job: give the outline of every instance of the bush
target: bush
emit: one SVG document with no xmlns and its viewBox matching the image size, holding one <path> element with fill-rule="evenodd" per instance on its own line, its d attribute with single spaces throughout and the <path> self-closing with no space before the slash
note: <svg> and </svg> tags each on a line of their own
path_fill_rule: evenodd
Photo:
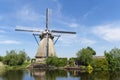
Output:
<svg viewBox="0 0 120 80">
<path fill-rule="evenodd" d="M 76 62 L 77 58 L 70 58 L 68 62 L 70 62 L 67 64 L 71 67 L 75 66 L 74 65 L 74 62 Z"/>
<path fill-rule="evenodd" d="M 87 71 L 88 73 L 92 73 L 93 69 L 94 68 L 90 65 L 87 66 Z"/>
<path fill-rule="evenodd" d="M 63 67 L 67 65 L 67 58 L 61 58 L 53 57 L 49 57 L 46 59 L 46 63 L 49 67 L 50 66 Z"/>
<path fill-rule="evenodd" d="M 98 59 L 100 58 L 95 58 L 97 59 L 94 59 L 93 65 L 92 65 L 95 70 L 107 70 L 108 68 L 108 63 L 106 59 L 104 58 Z"/>
<path fill-rule="evenodd" d="M 81 65 L 80 68 L 80 69 L 85 70 L 86 70 L 86 66 Z"/>
<path fill-rule="evenodd" d="M 93 70 L 93 67 L 90 65 L 88 65 L 87 68 L 87 70 Z"/>
</svg>

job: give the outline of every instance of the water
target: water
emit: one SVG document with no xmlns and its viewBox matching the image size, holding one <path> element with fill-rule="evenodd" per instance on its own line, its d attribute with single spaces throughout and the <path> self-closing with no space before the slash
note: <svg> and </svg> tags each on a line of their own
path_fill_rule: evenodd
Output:
<svg viewBox="0 0 120 80">
<path fill-rule="evenodd" d="M 120 72 L 118 71 L 113 72 L 103 71 L 94 72 L 90 73 L 78 71 L 74 71 L 60 70 L 30 70 L 32 71 L 28 70 L 11 70 L 13 71 L 8 71 L 0 74 L 0 80 L 120 80 Z"/>
</svg>

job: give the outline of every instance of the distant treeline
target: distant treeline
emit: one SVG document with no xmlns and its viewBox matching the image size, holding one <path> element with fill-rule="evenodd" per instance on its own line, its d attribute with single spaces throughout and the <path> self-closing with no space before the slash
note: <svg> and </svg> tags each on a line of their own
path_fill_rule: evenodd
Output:
<svg viewBox="0 0 120 80">
<path fill-rule="evenodd" d="M 63 67 L 78 67 L 85 68 L 89 66 L 93 68 L 95 70 L 120 70 L 120 49 L 116 48 L 114 48 L 110 51 L 108 52 L 104 51 L 104 56 L 100 57 L 96 57 L 95 54 L 96 56 L 96 51 L 90 47 L 86 47 L 88 48 L 83 48 L 81 49 L 76 53 L 77 57 L 71 58 L 69 58 L 69 61 L 67 58 L 63 58 L 53 57 L 55 56 L 51 57 L 48 57 L 46 60 L 47 67 L 48 66 Z M 8 53 L 8 50 L 6 56 L 2 57 L 4 56 L 0 56 L 0 61 L 7 65 L 12 66 L 22 65 L 25 61 L 30 61 L 30 56 L 29 58 L 24 50 L 17 51 L 13 50 L 10 51 Z"/>
</svg>

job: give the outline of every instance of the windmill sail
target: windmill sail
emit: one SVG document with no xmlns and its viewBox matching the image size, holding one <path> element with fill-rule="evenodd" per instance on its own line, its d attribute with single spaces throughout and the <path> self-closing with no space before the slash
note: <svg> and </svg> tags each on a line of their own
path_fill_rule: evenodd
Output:
<svg viewBox="0 0 120 80">
<path fill-rule="evenodd" d="M 19 29 L 17 28 L 14 30 L 18 31 L 22 31 L 33 32 L 44 32 L 40 30 L 36 30 L 28 29 Z"/>
<path fill-rule="evenodd" d="M 76 34 L 76 32 L 62 31 L 52 30 L 50 31 L 54 33 L 58 33 L 69 34 Z"/>
<path fill-rule="evenodd" d="M 48 57 L 49 51 L 49 41 L 48 28 L 48 7 L 46 10 L 46 33 L 47 31 L 46 36 L 46 57 Z"/>
</svg>

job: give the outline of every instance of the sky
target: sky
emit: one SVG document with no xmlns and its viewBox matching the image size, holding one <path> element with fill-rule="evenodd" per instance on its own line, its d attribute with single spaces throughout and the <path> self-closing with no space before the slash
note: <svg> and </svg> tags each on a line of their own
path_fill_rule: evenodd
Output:
<svg viewBox="0 0 120 80">
<path fill-rule="evenodd" d="M 52 30 L 52 29 L 56 30 L 73 31 L 78 33 L 74 35 L 66 34 L 61 34 L 60 38 L 55 45 L 55 49 L 58 57 L 68 57 L 68 58 L 72 57 L 76 57 L 76 54 L 80 49 L 85 48 L 88 46 L 92 47 L 96 52 L 97 57 L 98 56 L 103 56 L 104 54 L 104 50 L 109 51 L 114 48 L 120 48 L 120 0 L 0 0 L 0 55 L 4 56 L 6 55 L 6 51 L 14 50 L 18 51 L 21 50 L 25 50 L 28 55 L 32 58 L 34 58 L 36 54 L 38 47 L 38 46 L 31 32 L 21 32 L 15 31 L 15 28 L 34 29 L 44 30 L 45 28 L 46 8 L 49 8 L 49 29 Z"/>
</svg>

